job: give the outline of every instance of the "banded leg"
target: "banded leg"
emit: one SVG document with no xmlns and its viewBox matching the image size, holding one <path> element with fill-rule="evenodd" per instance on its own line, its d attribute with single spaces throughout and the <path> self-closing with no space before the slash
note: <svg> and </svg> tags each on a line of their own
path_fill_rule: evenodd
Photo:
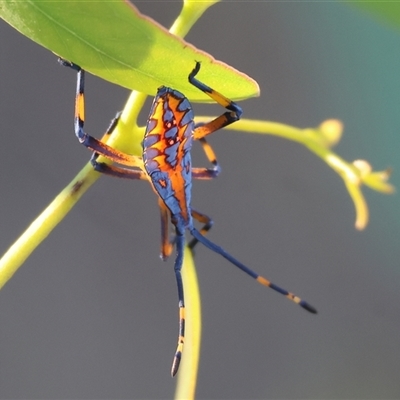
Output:
<svg viewBox="0 0 400 400">
<path fill-rule="evenodd" d="M 200 138 L 199 141 L 202 146 L 208 160 L 213 166 L 213 168 L 192 168 L 192 178 L 197 179 L 212 179 L 218 176 L 221 170 L 220 166 L 216 158 L 216 156 L 212 148 L 204 138 Z"/>
<path fill-rule="evenodd" d="M 196 128 L 193 133 L 193 138 L 196 140 L 200 139 L 240 119 L 243 110 L 234 102 L 227 98 L 225 96 L 196 79 L 195 77 L 199 71 L 201 66 L 200 62 L 196 62 L 196 66 L 189 75 L 188 79 L 190 83 L 206 94 L 222 106 L 225 107 L 228 111 L 211 121 L 203 125 Z"/>
<path fill-rule="evenodd" d="M 174 357 L 171 370 L 171 375 L 175 376 L 178 370 L 180 363 L 184 344 L 185 330 L 185 315 L 184 294 L 183 283 L 182 281 L 181 270 L 183 262 L 185 241 L 184 232 L 180 232 L 177 228 L 176 233 L 176 244 L 177 256 L 175 262 L 174 268 L 178 290 L 179 310 L 179 324 L 178 343 L 176 351 Z"/>
<path fill-rule="evenodd" d="M 113 119 L 111 120 L 110 124 L 102 138 L 99 140 L 102 142 L 106 141 L 108 138 L 113 132 L 118 124 L 119 121 L 121 116 L 121 112 L 117 112 L 117 113 Z"/>
<path fill-rule="evenodd" d="M 79 142 L 89 149 L 109 159 L 110 160 L 120 164 L 132 167 L 142 167 L 142 162 L 140 157 L 129 155 L 115 149 L 114 149 L 103 142 L 91 136 L 84 131 L 84 113 L 85 109 L 84 92 L 85 71 L 75 64 L 59 58 L 59 63 L 64 66 L 71 68 L 77 72 L 77 81 L 75 105 L 74 128 L 76 137 L 78 138 Z M 114 120 L 115 125 L 111 124 L 105 135 L 106 137 L 114 129 L 119 119 Z"/>
<path fill-rule="evenodd" d="M 190 232 L 195 239 L 196 239 L 209 249 L 220 255 L 247 274 L 256 280 L 261 284 L 274 290 L 300 306 L 311 313 L 317 313 L 317 310 L 311 305 L 294 294 L 278 286 L 267 279 L 259 275 L 236 259 L 219 246 L 215 244 L 209 240 L 193 227 L 190 228 Z"/>
<path fill-rule="evenodd" d="M 98 162 L 97 159 L 101 154 L 94 151 L 90 160 L 90 161 L 96 171 L 107 175 L 122 178 L 148 180 L 147 175 L 143 171 L 139 170 L 135 170 L 109 165 L 103 162 Z M 112 133 L 117 125 L 121 114 L 122 113 L 118 112 L 111 122 L 108 128 L 105 133 L 101 139 L 102 142 L 108 138 Z"/>
<path fill-rule="evenodd" d="M 165 262 L 171 254 L 176 240 L 175 236 L 171 241 L 169 238 L 169 212 L 165 205 L 161 199 L 159 199 L 159 203 L 161 218 L 161 249 L 160 258 Z M 199 222 L 204 224 L 200 230 L 201 235 L 205 235 L 211 229 L 213 225 L 213 221 L 210 217 L 205 214 L 191 208 L 191 216 Z M 193 252 L 194 248 L 198 242 L 197 238 L 193 238 L 188 244 L 189 249 Z"/>
<path fill-rule="evenodd" d="M 204 224 L 202 228 L 200 230 L 200 235 L 204 235 L 210 230 L 213 225 L 213 221 L 210 217 L 205 214 L 195 210 L 192 207 L 191 212 L 191 214 L 193 218 L 200 222 Z M 194 238 L 189 242 L 188 247 L 193 251 L 194 248 L 198 242 L 198 239 Z"/>
<path fill-rule="evenodd" d="M 112 165 L 102 162 L 98 162 L 97 159 L 100 155 L 105 155 L 97 153 L 94 153 L 90 160 L 95 170 L 100 173 L 110 176 L 121 178 L 137 180 L 148 180 L 148 176 L 144 171 L 137 169 L 132 169 L 120 167 Z"/>
<path fill-rule="evenodd" d="M 169 226 L 170 228 L 169 219 L 169 211 L 166 207 L 162 199 L 160 197 L 158 200 L 160 210 L 161 222 L 161 249 L 160 258 L 165 262 L 171 254 L 174 246 L 175 240 L 169 240 Z"/>
</svg>

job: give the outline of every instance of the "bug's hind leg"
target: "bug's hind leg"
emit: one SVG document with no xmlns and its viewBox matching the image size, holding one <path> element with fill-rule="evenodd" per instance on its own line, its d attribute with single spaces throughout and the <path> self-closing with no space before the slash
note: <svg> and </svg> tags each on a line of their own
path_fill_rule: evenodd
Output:
<svg viewBox="0 0 400 400">
<path fill-rule="evenodd" d="M 200 222 L 204 224 L 202 228 L 200 230 L 200 234 L 204 235 L 208 233 L 208 231 L 212 228 L 213 224 L 213 220 L 208 216 L 207 215 L 191 208 L 191 214 L 193 218 Z M 194 247 L 195 247 L 199 240 L 194 237 L 193 238 L 189 243 L 188 246 L 193 252 Z"/>
<path fill-rule="evenodd" d="M 209 240 L 193 227 L 189 230 L 194 237 L 205 246 L 216 253 L 219 254 L 245 273 L 253 278 L 258 282 L 263 285 L 270 288 L 279 293 L 283 295 L 290 300 L 299 305 L 303 308 L 311 313 L 317 313 L 317 310 L 311 305 L 296 295 L 288 291 L 273 283 L 267 279 L 261 276 L 242 263 L 236 259 L 222 248 Z"/>
<path fill-rule="evenodd" d="M 226 108 L 228 111 L 211 121 L 203 125 L 196 128 L 193 133 L 193 138 L 196 140 L 204 137 L 240 119 L 243 110 L 237 104 L 220 93 L 201 82 L 195 77 L 200 70 L 201 65 L 200 62 L 196 62 L 195 68 L 191 72 L 188 77 L 189 82 L 222 106 Z"/>
<path fill-rule="evenodd" d="M 160 258 L 165 262 L 171 254 L 175 243 L 175 237 L 172 239 L 169 238 L 169 226 L 170 228 L 169 219 L 169 212 L 161 198 L 159 198 L 158 201 L 160 210 L 161 224 L 161 247 Z"/>
</svg>

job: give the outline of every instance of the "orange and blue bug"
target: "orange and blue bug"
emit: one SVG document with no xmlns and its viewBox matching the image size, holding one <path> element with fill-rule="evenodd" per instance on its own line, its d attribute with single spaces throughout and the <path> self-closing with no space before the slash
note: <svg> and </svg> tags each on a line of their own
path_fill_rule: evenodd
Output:
<svg viewBox="0 0 400 400">
<path fill-rule="evenodd" d="M 178 290 L 179 312 L 179 337 L 171 371 L 172 377 L 177 373 L 183 349 L 185 332 L 185 312 L 184 291 L 181 274 L 185 241 L 185 230 L 189 231 L 194 239 L 188 244 L 192 250 L 198 241 L 227 260 L 260 283 L 282 294 L 311 313 L 317 313 L 316 309 L 308 303 L 256 273 L 227 252 L 204 236 L 214 223 L 210 217 L 192 208 L 191 203 L 191 195 L 192 179 L 212 179 L 219 174 L 220 169 L 213 150 L 206 140 L 206 136 L 240 119 L 242 111 L 237 104 L 195 78 L 200 70 L 200 63 L 196 62 L 195 67 L 187 77 L 190 83 L 227 109 L 225 113 L 206 124 L 195 127 L 193 110 L 188 99 L 179 91 L 163 86 L 159 88 L 152 105 L 148 119 L 144 136 L 142 157 L 126 154 L 112 148 L 103 142 L 84 132 L 84 71 L 77 65 L 61 59 L 61 64 L 75 69 L 78 73 L 75 109 L 75 133 L 81 144 L 93 151 L 91 162 L 96 171 L 112 176 L 133 179 L 145 179 L 149 181 L 157 195 L 161 214 L 161 258 L 165 260 L 170 256 L 175 246 L 177 255 L 175 261 L 174 268 Z M 199 140 L 209 161 L 213 164 L 212 168 L 192 168 L 190 151 L 194 140 Z M 118 122 L 118 113 L 103 137 L 110 135 Z M 96 161 L 100 155 L 124 167 L 112 165 Z M 168 230 L 169 220 L 175 228 L 175 238 L 169 239 Z M 193 219 L 205 225 L 199 230 L 195 228 Z"/>
</svg>

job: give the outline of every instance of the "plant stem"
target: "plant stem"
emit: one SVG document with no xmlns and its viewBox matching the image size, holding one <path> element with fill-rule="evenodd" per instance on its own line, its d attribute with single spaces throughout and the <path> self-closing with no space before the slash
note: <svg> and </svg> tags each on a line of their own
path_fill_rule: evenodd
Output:
<svg viewBox="0 0 400 400">
<path fill-rule="evenodd" d="M 0 289 L 7 282 L 35 249 L 48 235 L 53 229 L 64 217 L 88 188 L 98 179 L 99 174 L 94 171 L 91 165 L 87 165 L 35 220 L 30 225 L 26 230 L 8 250 L 0 260 Z"/>
<path fill-rule="evenodd" d="M 200 352 L 201 334 L 201 307 L 200 296 L 195 265 L 191 251 L 187 248 L 185 248 L 184 262 L 182 270 L 182 275 L 186 296 L 186 316 L 185 325 L 187 334 L 186 337 L 185 346 L 183 354 L 174 398 L 185 400 L 195 398 Z"/>
</svg>

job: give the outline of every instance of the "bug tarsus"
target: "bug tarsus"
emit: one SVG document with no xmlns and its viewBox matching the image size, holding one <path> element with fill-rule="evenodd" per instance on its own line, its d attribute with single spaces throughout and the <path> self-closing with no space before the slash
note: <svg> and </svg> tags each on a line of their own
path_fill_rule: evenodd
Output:
<svg viewBox="0 0 400 400">
<path fill-rule="evenodd" d="M 81 71 L 81 67 L 78 65 L 74 63 L 64 59 L 60 57 L 59 56 L 58 61 L 60 64 L 60 65 L 71 68 L 76 71 L 78 72 Z"/>
<path fill-rule="evenodd" d="M 177 374 L 180 364 L 182 353 L 180 350 L 179 352 L 175 352 L 177 353 L 175 354 L 171 369 L 171 376 L 173 377 Z"/>
<path fill-rule="evenodd" d="M 299 304 L 300 306 L 311 313 L 316 314 L 318 313 L 316 309 L 317 308 L 315 308 L 311 305 L 308 303 L 304 301 L 301 301 Z"/>
</svg>

